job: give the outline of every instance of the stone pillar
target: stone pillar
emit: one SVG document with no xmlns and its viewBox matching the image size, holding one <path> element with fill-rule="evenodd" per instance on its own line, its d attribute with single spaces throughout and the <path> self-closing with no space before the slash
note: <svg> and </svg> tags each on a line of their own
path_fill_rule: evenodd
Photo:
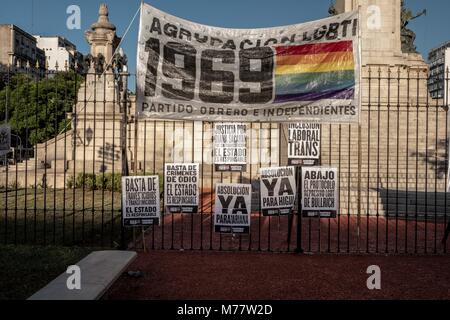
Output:
<svg viewBox="0 0 450 320">
<path fill-rule="evenodd" d="M 337 0 L 335 4 L 336 12 L 341 13 L 361 9 L 362 57 L 362 65 L 377 65 L 404 66 L 422 69 L 428 67 L 420 54 L 403 53 L 401 49 L 401 0 Z"/>
<path fill-rule="evenodd" d="M 107 63 L 111 61 L 113 54 L 117 47 L 120 42 L 120 38 L 117 37 L 116 32 L 116 27 L 109 22 L 109 14 L 107 6 L 101 3 L 99 11 L 99 17 L 97 22 L 91 25 L 91 30 L 86 31 L 85 35 L 88 42 L 91 46 L 91 50 L 90 54 L 94 57 L 98 57 L 99 53 L 104 56 Z"/>
<path fill-rule="evenodd" d="M 119 86 L 115 72 L 109 64 L 120 40 L 116 35 L 116 27 L 108 21 L 108 9 L 105 4 L 100 7 L 98 21 L 91 26 L 91 30 L 86 32 L 86 38 L 91 46 L 91 58 L 88 72 L 78 92 L 77 100 L 72 117 L 72 122 L 74 145 L 72 160 L 69 165 L 68 173 L 78 173 L 94 174 L 105 172 L 122 172 L 121 142 L 123 133 L 120 129 L 123 125 L 122 90 Z M 104 56 L 104 61 L 98 58 L 100 54 Z"/>
</svg>

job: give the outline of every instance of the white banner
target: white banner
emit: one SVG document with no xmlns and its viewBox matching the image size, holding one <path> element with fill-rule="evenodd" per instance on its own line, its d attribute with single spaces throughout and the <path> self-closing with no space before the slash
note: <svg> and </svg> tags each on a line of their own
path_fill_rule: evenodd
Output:
<svg viewBox="0 0 450 320">
<path fill-rule="evenodd" d="M 302 182 L 301 180 L 302 190 L 301 194 L 302 200 L 302 213 L 304 217 L 318 217 L 333 218 L 337 215 L 339 208 L 338 172 L 336 168 L 316 167 L 302 167 Z"/>
<path fill-rule="evenodd" d="M 290 214 L 294 206 L 296 197 L 295 167 L 274 167 L 270 168 L 261 168 L 260 171 L 261 205 L 261 209 L 264 216 L 281 215 L 286 215 Z"/>
<path fill-rule="evenodd" d="M 226 121 L 260 121 L 270 122 L 295 121 L 358 122 L 360 110 L 360 68 L 359 15 L 357 11 L 345 13 L 320 20 L 299 24 L 272 28 L 230 29 L 202 25 L 172 16 L 144 3 L 141 9 L 137 61 L 137 114 L 141 117 L 187 120 Z"/>
<path fill-rule="evenodd" d="M 241 172 L 246 171 L 247 157 L 247 149 L 246 144 L 247 132 L 247 128 L 246 124 L 240 123 L 215 123 L 213 135 L 214 139 L 214 158 L 215 170 L 219 172 L 229 171 L 236 172 Z"/>
<path fill-rule="evenodd" d="M 219 183 L 216 184 L 214 222 L 215 232 L 224 233 L 249 233 L 250 229 L 251 205 L 251 201 L 252 189 L 250 184 L 231 184 Z"/>
<path fill-rule="evenodd" d="M 165 205 L 169 213 L 197 213 L 199 204 L 199 164 L 165 164 Z"/>
<path fill-rule="evenodd" d="M 288 127 L 288 165 L 317 165 L 320 157 L 321 135 L 321 125 L 318 123 L 291 123 Z"/>
<path fill-rule="evenodd" d="M 130 227 L 145 226 L 154 224 L 158 224 L 161 216 L 160 205 L 159 176 L 128 176 L 126 177 L 122 177 L 122 217 L 123 225 Z"/>
</svg>

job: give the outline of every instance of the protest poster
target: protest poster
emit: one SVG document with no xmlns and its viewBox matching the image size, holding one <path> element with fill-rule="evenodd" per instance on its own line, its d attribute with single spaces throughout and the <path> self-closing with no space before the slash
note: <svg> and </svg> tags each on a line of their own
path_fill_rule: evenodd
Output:
<svg viewBox="0 0 450 320">
<path fill-rule="evenodd" d="M 215 123 L 213 135 L 214 137 L 214 158 L 215 170 L 219 172 L 224 172 L 228 171 L 235 172 L 242 172 L 246 171 L 247 157 L 247 148 L 246 144 L 247 136 L 247 128 L 246 124 L 238 123 Z"/>
<path fill-rule="evenodd" d="M 297 165 L 301 166 L 305 165 L 312 166 L 319 164 L 321 141 L 321 125 L 318 123 L 290 123 L 288 127 L 288 165 Z"/>
<path fill-rule="evenodd" d="M 295 167 L 283 167 L 261 168 L 260 173 L 261 205 L 261 209 L 264 216 L 282 215 L 286 215 L 290 214 L 294 206 L 296 198 Z"/>
<path fill-rule="evenodd" d="M 199 164 L 177 164 L 165 164 L 165 205 L 169 213 L 197 213 L 199 204 Z"/>
<path fill-rule="evenodd" d="M 125 177 L 122 177 L 122 217 L 123 225 L 129 227 L 147 226 L 154 224 L 158 224 L 161 216 L 160 203 L 159 178 L 158 176 L 129 176 Z"/>
<path fill-rule="evenodd" d="M 251 206 L 251 197 L 252 193 L 250 184 L 236 184 L 216 183 L 214 220 L 215 232 L 222 233 L 237 233 L 241 234 L 245 233 L 248 234 L 250 230 Z"/>
<path fill-rule="evenodd" d="M 302 188 L 301 193 L 302 215 L 305 217 L 313 217 L 336 218 L 339 208 L 338 172 L 336 168 L 318 167 L 302 167 L 302 179 L 301 184 Z"/>
<path fill-rule="evenodd" d="M 210 121 L 245 121 L 290 122 L 295 121 L 358 122 L 360 111 L 360 24 L 358 11 L 347 12 L 315 21 L 292 25 L 269 28 L 237 29 L 221 28 L 199 24 L 176 17 L 143 3 L 141 10 L 138 41 L 137 66 L 137 115 L 141 118 Z"/>
</svg>

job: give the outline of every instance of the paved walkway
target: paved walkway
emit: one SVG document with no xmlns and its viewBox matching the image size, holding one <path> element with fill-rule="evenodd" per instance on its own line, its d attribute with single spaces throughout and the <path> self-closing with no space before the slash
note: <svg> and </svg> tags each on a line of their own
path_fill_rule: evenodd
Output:
<svg viewBox="0 0 450 320">
<path fill-rule="evenodd" d="M 124 274 L 108 292 L 106 299 L 264 299 L 450 299 L 450 256 L 405 256 L 305 255 L 299 256 L 294 254 L 280 253 L 193 251 L 152 251 L 148 253 L 140 253 L 136 261 L 130 266 L 128 270 L 142 270 L 145 275 L 141 278 L 132 278 Z M 368 290 L 366 286 L 367 275 L 366 270 L 369 265 L 378 265 L 381 269 L 381 290 Z"/>
</svg>

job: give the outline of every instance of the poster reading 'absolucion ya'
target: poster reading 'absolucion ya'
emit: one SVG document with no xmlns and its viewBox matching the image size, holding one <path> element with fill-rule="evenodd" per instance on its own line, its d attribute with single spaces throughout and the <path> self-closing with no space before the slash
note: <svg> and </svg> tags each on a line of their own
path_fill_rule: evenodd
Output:
<svg viewBox="0 0 450 320">
<path fill-rule="evenodd" d="M 215 232 L 224 233 L 249 233 L 250 228 L 251 208 L 251 199 L 252 189 L 250 184 L 230 184 L 218 183 L 216 187 L 214 220 Z"/>
<path fill-rule="evenodd" d="M 264 216 L 281 215 L 285 215 L 290 214 L 294 206 L 296 198 L 295 167 L 273 167 L 271 168 L 261 168 L 260 173 L 261 203 L 261 209 Z"/>
<path fill-rule="evenodd" d="M 137 100 L 136 107 L 138 116 L 165 119 L 219 121 L 266 121 L 277 122 L 290 121 L 358 122 L 359 116 L 360 58 L 359 49 L 359 16 L 357 11 L 344 13 L 316 21 L 282 27 L 254 29 L 229 29 L 206 26 L 175 17 L 154 8 L 147 4 L 143 4 L 141 10 L 137 63 Z"/>
</svg>

